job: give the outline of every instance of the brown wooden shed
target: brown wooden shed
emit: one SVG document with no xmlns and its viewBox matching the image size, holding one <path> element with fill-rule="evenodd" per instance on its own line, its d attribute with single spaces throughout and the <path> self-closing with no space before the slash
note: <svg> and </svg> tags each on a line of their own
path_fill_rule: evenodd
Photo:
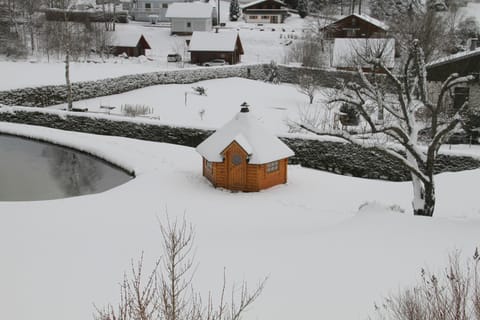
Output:
<svg viewBox="0 0 480 320">
<path fill-rule="evenodd" d="M 221 32 L 208 32 L 194 31 L 189 44 L 189 50 L 191 57 L 191 63 L 196 64 L 200 64 L 216 59 L 222 59 L 231 64 L 236 64 L 241 61 L 241 57 L 244 53 L 243 47 L 238 33 L 229 31 Z"/>
<path fill-rule="evenodd" d="M 244 103 L 240 112 L 230 121 L 204 141 L 195 149 L 202 156 L 203 166 L 203 175 L 216 187 L 220 187 L 235 191 L 254 192 L 287 182 L 287 171 L 288 157 L 293 156 L 293 151 L 275 136 L 264 129 Z"/>
<path fill-rule="evenodd" d="M 342 18 L 320 29 L 320 31 L 325 32 L 325 39 L 344 38 L 384 38 L 388 36 L 387 34 L 389 27 L 381 21 L 364 14 L 352 14 Z"/>
<path fill-rule="evenodd" d="M 149 44 L 143 35 L 123 33 L 112 32 L 110 38 L 110 45 L 109 43 L 110 52 L 115 55 L 119 55 L 124 53 L 130 57 L 137 57 L 145 54 L 147 49 L 151 49 Z"/>
</svg>

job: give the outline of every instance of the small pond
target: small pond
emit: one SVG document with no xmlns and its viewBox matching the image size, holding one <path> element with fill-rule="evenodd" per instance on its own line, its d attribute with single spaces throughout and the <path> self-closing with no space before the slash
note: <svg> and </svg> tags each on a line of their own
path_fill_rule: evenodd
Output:
<svg viewBox="0 0 480 320">
<path fill-rule="evenodd" d="M 134 178 L 122 170 L 104 161 L 86 154 L 67 148 L 54 145 L 2 134 L 0 132 L 0 201 L 26 201 L 56 199 L 103 192 L 126 182 Z"/>
</svg>

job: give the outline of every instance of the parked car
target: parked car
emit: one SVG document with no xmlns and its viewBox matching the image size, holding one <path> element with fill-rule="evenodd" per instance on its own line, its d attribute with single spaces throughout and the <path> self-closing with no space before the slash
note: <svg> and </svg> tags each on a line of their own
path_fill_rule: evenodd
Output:
<svg viewBox="0 0 480 320">
<path fill-rule="evenodd" d="M 206 62 L 205 62 L 201 65 L 206 66 L 222 66 L 227 64 L 227 62 L 223 59 L 213 59 L 213 60 Z"/>
<path fill-rule="evenodd" d="M 179 54 L 168 54 L 167 57 L 167 61 L 170 62 L 178 62 L 182 61 L 182 56 Z"/>
</svg>

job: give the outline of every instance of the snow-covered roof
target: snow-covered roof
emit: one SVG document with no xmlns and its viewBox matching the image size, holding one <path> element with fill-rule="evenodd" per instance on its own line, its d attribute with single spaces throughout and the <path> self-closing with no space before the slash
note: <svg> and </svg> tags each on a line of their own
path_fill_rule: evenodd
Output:
<svg viewBox="0 0 480 320">
<path fill-rule="evenodd" d="M 252 112 L 239 112 L 236 116 L 199 145 L 197 146 L 196 151 L 206 159 L 212 162 L 223 162 L 223 157 L 222 153 L 234 140 L 246 151 L 249 156 L 249 164 L 263 164 L 293 156 L 294 152 L 279 139 L 274 135 L 263 128 Z"/>
<path fill-rule="evenodd" d="M 211 18 L 213 9 L 212 5 L 206 3 L 202 3 L 198 2 L 192 3 L 186 2 L 188 3 L 172 3 L 168 8 L 165 17 L 168 18 Z"/>
<path fill-rule="evenodd" d="M 124 47 L 136 47 L 138 43 L 141 39 L 143 37 L 148 46 L 147 49 L 151 48 L 143 35 L 143 34 L 127 32 L 110 31 L 112 32 L 107 32 L 107 34 L 109 38 L 109 42 L 111 46 Z"/>
<path fill-rule="evenodd" d="M 230 52 L 234 51 L 238 35 L 237 32 L 228 31 L 224 32 L 214 32 L 198 31 L 194 31 L 189 45 L 189 51 L 211 51 L 226 52 Z"/>
<path fill-rule="evenodd" d="M 256 0 L 252 2 L 251 2 L 241 5 L 241 8 L 244 9 L 249 7 L 252 6 L 256 5 L 260 3 L 268 1 L 272 1 L 277 3 L 283 6 L 287 5 L 283 2 L 279 0 Z"/>
<path fill-rule="evenodd" d="M 478 49 L 468 51 L 458 52 L 458 53 L 443 57 L 428 63 L 426 66 L 428 68 L 435 67 L 441 65 L 455 62 L 472 57 L 479 55 L 480 55 L 480 48 L 476 48 Z"/>
<path fill-rule="evenodd" d="M 394 59 L 395 51 L 395 40 L 390 38 L 336 38 L 334 42 L 333 57 L 332 65 L 335 67 L 341 67 L 345 68 L 361 66 L 367 66 L 370 65 L 361 58 L 381 58 L 384 65 L 388 68 L 393 68 L 395 63 Z"/>
<path fill-rule="evenodd" d="M 389 26 L 382 21 L 379 20 L 368 15 L 362 14 L 358 14 L 354 13 L 353 16 L 358 17 L 356 18 L 362 19 L 376 26 L 385 30 L 389 30 Z"/>
</svg>

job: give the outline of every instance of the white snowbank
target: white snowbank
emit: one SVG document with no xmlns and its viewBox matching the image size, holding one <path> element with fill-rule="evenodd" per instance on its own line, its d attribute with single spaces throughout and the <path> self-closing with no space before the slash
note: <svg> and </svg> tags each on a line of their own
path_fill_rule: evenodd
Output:
<svg viewBox="0 0 480 320">
<path fill-rule="evenodd" d="M 245 280 L 252 284 L 265 275 L 270 276 L 263 294 L 244 319 L 273 319 L 280 320 L 303 319 L 364 319 L 381 296 L 417 279 L 421 267 L 428 265 L 433 271 L 443 266 L 450 251 L 456 248 L 469 255 L 479 243 L 480 213 L 476 188 L 480 177 L 480 170 L 438 176 L 436 218 L 410 217 L 411 187 L 409 183 L 396 183 L 358 179 L 290 166 L 288 184 L 257 193 L 233 193 L 213 188 L 201 175 L 201 157 L 190 148 L 123 138 L 91 135 L 20 125 L 0 123 L 0 130 L 70 144 L 93 153 L 100 153 L 136 171 L 138 176 L 130 182 L 100 194 L 51 201 L 31 202 L 0 202 L 0 251 L 2 255 L 0 278 L 0 318 L 20 320 L 41 319 L 64 320 L 83 320 L 91 318 L 94 303 L 98 305 L 117 301 L 119 285 L 124 271 L 129 269 L 130 259 L 138 257 L 143 249 L 146 257 L 145 269 L 160 255 L 160 233 L 157 219 L 165 221 L 165 210 L 172 217 L 185 215 L 196 227 L 197 259 L 200 264 L 194 283 L 204 292 L 211 288 L 218 295 L 224 265 L 230 279 Z M 383 207 L 395 204 L 406 210 L 404 214 Z M 363 203 L 375 201 L 381 204 L 366 204 L 358 215 L 357 210 Z"/>
</svg>

